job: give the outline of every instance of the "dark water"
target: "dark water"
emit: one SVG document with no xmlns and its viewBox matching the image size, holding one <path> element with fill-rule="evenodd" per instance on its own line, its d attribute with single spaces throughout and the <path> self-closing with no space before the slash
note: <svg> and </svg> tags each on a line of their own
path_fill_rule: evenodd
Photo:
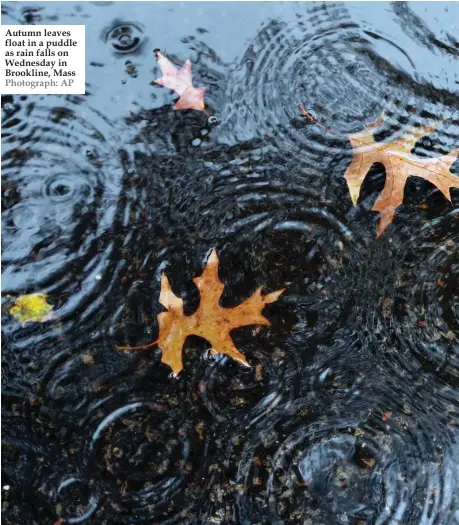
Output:
<svg viewBox="0 0 459 525">
<path fill-rule="evenodd" d="M 353 208 L 343 175 L 353 156 L 347 140 L 328 133 L 301 116 L 296 104 L 303 104 L 325 126 L 350 134 L 384 113 L 388 119 L 379 140 L 398 136 L 411 126 L 442 120 L 436 132 L 417 143 L 415 154 L 435 157 L 459 146 L 459 3 L 124 3 L 120 2 L 48 3 L 4 3 L 3 24 L 86 24 L 87 96 L 3 96 L 3 212 L 2 499 L 4 524 L 155 523 L 448 525 L 459 523 L 459 295 L 459 190 L 452 190 L 452 205 L 428 182 L 411 177 L 393 224 L 376 240 L 377 213 L 370 211 L 386 180 L 383 166 L 374 166 L 363 186 L 358 206 Z M 199 294 L 191 279 L 201 274 L 211 248 L 219 250 L 224 307 L 239 304 L 263 284 L 266 292 L 287 288 L 280 300 L 264 309 L 273 326 L 240 328 L 231 334 L 253 368 L 244 368 L 224 356 L 211 357 L 208 342 L 193 336 L 185 343 L 183 372 L 174 380 L 156 348 L 127 353 L 116 350 L 117 345 L 146 345 L 158 336 L 160 273 L 165 270 L 188 315 L 199 306 Z M 152 51 L 158 47 L 178 65 L 190 58 L 195 86 L 205 86 L 208 112 L 171 110 L 178 95 L 150 82 L 161 75 Z M 21 325 L 8 314 L 15 297 L 34 292 L 48 293 L 55 312 L 53 321 Z M 451 169 L 459 175 L 459 161 Z"/>
</svg>

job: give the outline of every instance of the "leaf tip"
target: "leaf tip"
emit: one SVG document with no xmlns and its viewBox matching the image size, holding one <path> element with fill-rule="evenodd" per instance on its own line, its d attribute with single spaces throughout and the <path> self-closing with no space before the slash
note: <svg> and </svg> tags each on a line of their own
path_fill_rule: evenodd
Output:
<svg viewBox="0 0 459 525">
<path fill-rule="evenodd" d="M 217 253 L 216 248 L 213 248 L 207 260 L 207 264 L 214 264 L 219 262 L 218 256 Z"/>
<path fill-rule="evenodd" d="M 247 360 L 236 359 L 239 364 L 240 364 L 246 368 L 252 368 L 252 367 L 248 362 Z"/>
<path fill-rule="evenodd" d="M 278 299 L 286 289 L 287 288 L 285 288 L 269 293 L 263 297 L 263 301 L 266 303 L 272 303 L 278 300 Z"/>
<path fill-rule="evenodd" d="M 378 238 L 382 236 L 387 227 L 390 223 L 384 224 L 383 223 L 381 219 L 380 220 L 378 224 L 376 237 Z"/>
</svg>

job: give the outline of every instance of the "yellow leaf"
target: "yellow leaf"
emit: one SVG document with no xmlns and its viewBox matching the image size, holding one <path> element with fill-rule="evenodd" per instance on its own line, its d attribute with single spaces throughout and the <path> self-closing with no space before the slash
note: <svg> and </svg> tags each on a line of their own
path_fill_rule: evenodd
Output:
<svg viewBox="0 0 459 525">
<path fill-rule="evenodd" d="M 47 294 L 36 293 L 21 296 L 17 298 L 14 305 L 9 310 L 12 316 L 14 317 L 22 324 L 29 322 L 43 322 L 49 320 L 53 307 L 46 300 L 48 296 Z"/>
</svg>

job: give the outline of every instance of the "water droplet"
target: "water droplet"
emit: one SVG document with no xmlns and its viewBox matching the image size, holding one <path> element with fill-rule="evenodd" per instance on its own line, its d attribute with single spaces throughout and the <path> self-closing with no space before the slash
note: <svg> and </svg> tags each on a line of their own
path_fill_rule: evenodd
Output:
<svg viewBox="0 0 459 525">
<path fill-rule="evenodd" d="M 212 115 L 208 117 L 207 121 L 209 125 L 214 126 L 219 124 L 219 120 L 217 116 L 213 115 Z"/>
<path fill-rule="evenodd" d="M 118 24 L 110 30 L 108 32 L 105 39 L 106 43 L 112 46 L 117 53 L 125 54 L 128 53 L 134 53 L 140 49 L 145 40 L 142 30 L 137 25 L 130 23 L 123 24 Z"/>
<path fill-rule="evenodd" d="M 135 65 L 129 60 L 128 59 L 125 63 L 125 70 L 131 77 L 136 78 L 137 76 L 137 70 Z"/>
<path fill-rule="evenodd" d="M 24 20 L 25 24 L 35 24 L 39 23 L 42 19 L 40 12 L 43 8 L 39 8 L 27 7 L 22 9 L 22 13 Z"/>
<path fill-rule="evenodd" d="M 11 113 L 15 111 L 16 107 L 13 103 L 7 103 L 3 105 L 3 108 L 6 113 Z"/>
</svg>

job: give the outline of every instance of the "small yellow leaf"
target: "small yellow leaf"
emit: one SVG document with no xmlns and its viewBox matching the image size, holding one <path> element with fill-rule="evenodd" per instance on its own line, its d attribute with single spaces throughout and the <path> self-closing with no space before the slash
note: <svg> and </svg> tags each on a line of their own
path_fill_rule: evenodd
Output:
<svg viewBox="0 0 459 525">
<path fill-rule="evenodd" d="M 9 310 L 12 316 L 22 324 L 29 322 L 43 322 L 49 320 L 53 306 L 46 302 L 48 294 L 36 293 L 21 296 L 17 298 L 14 305 Z"/>
</svg>

